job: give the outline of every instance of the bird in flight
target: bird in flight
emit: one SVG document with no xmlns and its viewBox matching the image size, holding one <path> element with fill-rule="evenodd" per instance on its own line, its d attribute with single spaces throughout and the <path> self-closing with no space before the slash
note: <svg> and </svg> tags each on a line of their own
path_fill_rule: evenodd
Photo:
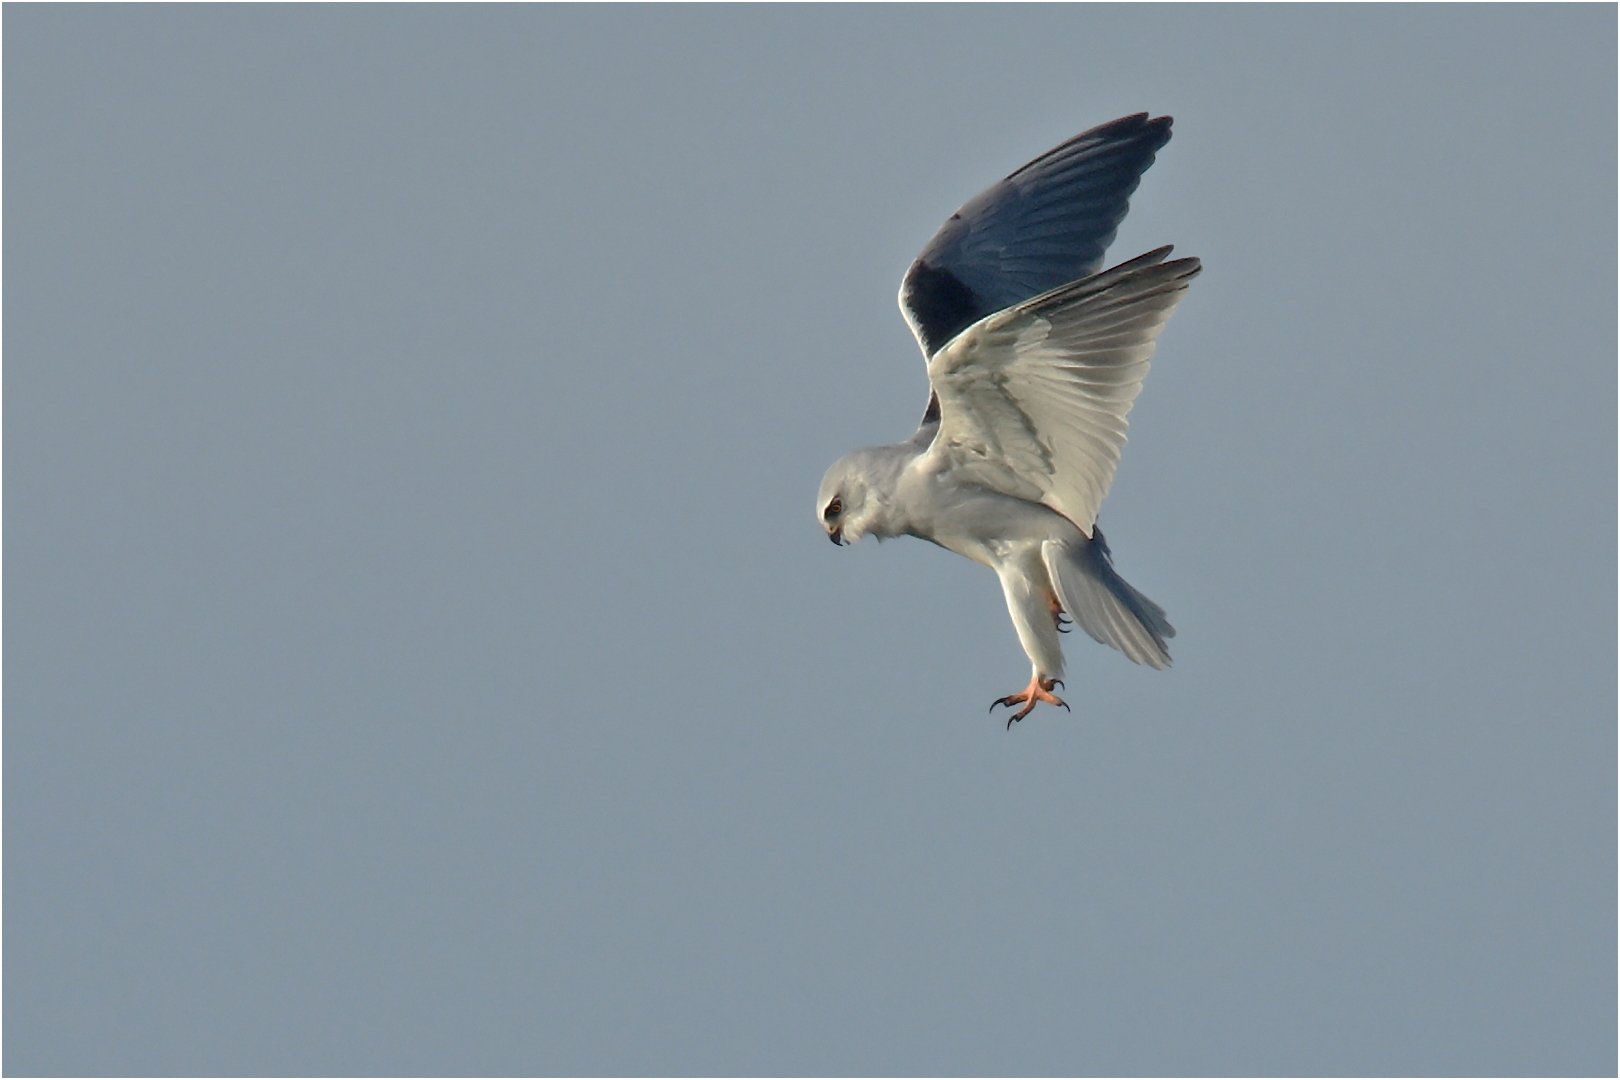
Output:
<svg viewBox="0 0 1620 1080">
<path fill-rule="evenodd" d="M 1104 271 L 1102 261 L 1143 173 L 1170 138 L 1171 119 L 1142 113 L 1092 128 L 1042 155 L 968 202 L 947 220 L 906 272 L 898 295 L 902 311 L 924 354 L 931 393 L 919 429 L 905 442 L 856 450 L 830 467 L 819 490 L 816 514 L 834 544 L 853 544 L 863 537 L 917 536 L 987 566 L 998 574 L 1016 633 L 1033 666 L 1028 686 L 991 704 L 1013 708 L 1008 728 L 1043 702 L 1069 708 L 1056 694 L 1064 672 L 1059 636 L 1068 620 L 1138 663 L 1161 669 L 1171 664 L 1165 641 L 1175 634 L 1162 609 L 1119 577 L 1096 519 L 1126 441 L 1126 417 L 1141 387 L 1159 333 L 1201 266 L 1198 258 L 1167 259 L 1172 247 L 1164 246 Z"/>
</svg>

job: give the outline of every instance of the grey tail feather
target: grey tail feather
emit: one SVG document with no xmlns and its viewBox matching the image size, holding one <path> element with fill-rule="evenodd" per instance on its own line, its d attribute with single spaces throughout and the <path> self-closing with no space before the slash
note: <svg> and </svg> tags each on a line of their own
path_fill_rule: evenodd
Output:
<svg viewBox="0 0 1620 1080">
<path fill-rule="evenodd" d="M 1170 666 L 1170 657 L 1165 642 L 1176 634 L 1163 609 L 1126 583 L 1113 569 L 1109 548 L 1100 530 L 1093 529 L 1093 538 L 1080 549 L 1065 547 L 1050 569 L 1057 581 L 1061 601 L 1071 618 L 1094 639 L 1120 650 L 1133 661 L 1160 669 Z"/>
</svg>

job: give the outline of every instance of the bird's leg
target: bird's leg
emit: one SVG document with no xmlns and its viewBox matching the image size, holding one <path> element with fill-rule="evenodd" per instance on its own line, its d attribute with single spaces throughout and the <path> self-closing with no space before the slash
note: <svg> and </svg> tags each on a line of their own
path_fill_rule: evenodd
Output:
<svg viewBox="0 0 1620 1080">
<path fill-rule="evenodd" d="M 1011 716 L 1008 721 L 1008 727 L 1028 715 L 1039 701 L 1064 707 L 1067 712 L 1069 708 L 1065 702 L 1051 693 L 1054 688 L 1063 684 L 1057 679 L 1042 679 L 1035 673 L 1028 687 L 1020 693 L 998 699 L 992 703 L 991 711 L 998 706 L 1011 707 L 1020 703 L 1024 707 Z"/>
<path fill-rule="evenodd" d="M 1047 597 L 1047 602 L 1056 628 L 1059 633 L 1068 633 L 1072 620 L 1067 619 L 1059 601 L 1054 593 L 1048 592 Z"/>
</svg>

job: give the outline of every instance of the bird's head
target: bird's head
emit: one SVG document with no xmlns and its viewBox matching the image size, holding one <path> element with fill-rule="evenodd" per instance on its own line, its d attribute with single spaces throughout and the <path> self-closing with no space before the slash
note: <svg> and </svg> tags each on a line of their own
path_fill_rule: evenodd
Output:
<svg viewBox="0 0 1620 1080">
<path fill-rule="evenodd" d="M 829 469 L 822 482 L 818 496 L 816 513 L 824 529 L 834 544 L 854 544 L 869 531 L 873 518 L 879 511 L 880 505 L 868 481 L 865 457 L 868 451 L 857 451 L 842 458 Z"/>
</svg>

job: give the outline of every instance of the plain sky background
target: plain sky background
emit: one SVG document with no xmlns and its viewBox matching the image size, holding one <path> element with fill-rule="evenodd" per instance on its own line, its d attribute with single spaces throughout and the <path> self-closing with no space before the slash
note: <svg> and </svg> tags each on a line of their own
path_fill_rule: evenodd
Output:
<svg viewBox="0 0 1620 1080">
<path fill-rule="evenodd" d="M 5 1064 L 6 1073 L 1613 1073 L 1616 1067 L 1616 11 L 1614 7 L 6 7 L 4 14 Z M 1175 668 L 1153 673 L 1076 634 L 1068 638 L 1071 714 L 1044 707 L 1010 733 L 985 708 L 1029 677 L 995 579 L 980 566 L 913 540 L 835 550 L 814 520 L 818 479 L 842 452 L 910 434 L 927 394 L 922 364 L 893 300 L 902 271 L 948 213 L 988 184 L 1077 131 L 1139 109 L 1175 116 L 1174 136 L 1140 186 L 1111 262 L 1168 242 L 1206 264 L 1161 340 L 1103 523 L 1124 576 L 1170 612 Z"/>
</svg>

